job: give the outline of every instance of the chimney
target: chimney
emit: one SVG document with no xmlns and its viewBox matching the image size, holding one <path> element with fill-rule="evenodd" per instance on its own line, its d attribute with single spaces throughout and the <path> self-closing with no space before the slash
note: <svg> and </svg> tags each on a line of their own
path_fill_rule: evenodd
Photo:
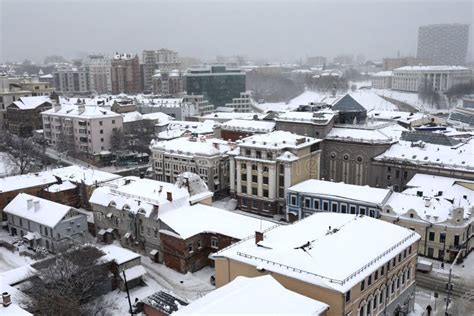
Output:
<svg viewBox="0 0 474 316">
<path fill-rule="evenodd" d="M 33 200 L 32 199 L 28 199 L 27 202 L 27 208 L 30 209 L 33 207 Z"/>
<path fill-rule="evenodd" d="M 39 200 L 35 200 L 34 203 L 34 210 L 35 212 L 39 210 L 39 205 L 40 201 Z"/>
<path fill-rule="evenodd" d="M 261 241 L 263 241 L 264 237 L 263 232 L 259 231 L 255 231 L 255 244 L 257 244 Z"/>
<path fill-rule="evenodd" d="M 4 307 L 8 307 L 12 302 L 11 301 L 11 296 L 8 292 L 4 292 L 2 293 L 3 305 Z"/>
<path fill-rule="evenodd" d="M 429 207 L 430 205 L 431 199 L 425 199 L 425 207 Z"/>
<path fill-rule="evenodd" d="M 171 202 L 173 200 L 172 196 L 172 192 L 167 192 L 167 200 Z"/>
</svg>

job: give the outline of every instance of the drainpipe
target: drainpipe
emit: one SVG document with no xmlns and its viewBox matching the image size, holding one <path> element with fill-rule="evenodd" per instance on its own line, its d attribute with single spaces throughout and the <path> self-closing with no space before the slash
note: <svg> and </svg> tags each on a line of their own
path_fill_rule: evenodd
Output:
<svg viewBox="0 0 474 316">
<path fill-rule="evenodd" d="M 428 229 L 432 227 L 434 225 L 431 223 L 429 223 L 429 226 L 426 226 L 425 230 L 425 234 L 424 251 L 424 256 L 427 256 L 427 249 L 428 233 Z"/>
</svg>

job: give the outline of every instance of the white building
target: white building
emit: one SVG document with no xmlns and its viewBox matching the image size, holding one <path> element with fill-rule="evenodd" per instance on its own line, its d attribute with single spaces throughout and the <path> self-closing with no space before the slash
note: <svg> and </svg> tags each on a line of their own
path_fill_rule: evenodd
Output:
<svg viewBox="0 0 474 316">
<path fill-rule="evenodd" d="M 184 120 L 188 117 L 197 116 L 199 112 L 198 105 L 195 103 L 186 101 L 185 98 L 153 98 L 151 99 L 142 99 L 138 105 L 137 103 L 137 111 L 144 114 L 158 112 L 162 112 L 178 120 Z"/>
<path fill-rule="evenodd" d="M 404 91 L 417 92 L 422 85 L 431 85 L 434 91 L 444 92 L 453 86 L 459 84 L 466 84 L 470 83 L 471 77 L 471 71 L 469 68 L 458 66 L 407 66 L 399 68 L 393 70 L 392 85 L 392 89 Z"/>
<path fill-rule="evenodd" d="M 382 71 L 376 73 L 372 75 L 372 87 L 376 89 L 390 89 L 392 84 L 392 78 L 393 74 L 392 71 Z"/>
<path fill-rule="evenodd" d="M 85 63 L 86 67 L 89 71 L 90 75 L 90 89 L 94 92 L 98 94 L 112 93 L 111 70 L 111 60 L 103 55 L 90 55 Z"/>
<path fill-rule="evenodd" d="M 121 115 L 101 107 L 80 104 L 78 105 L 56 105 L 53 108 L 42 113 L 44 136 L 48 143 L 60 151 L 74 151 L 86 154 L 92 156 L 101 152 L 111 150 L 111 137 L 114 129 L 122 129 L 123 123 L 123 119 Z"/>
<path fill-rule="evenodd" d="M 252 105 L 253 107 L 253 101 L 251 97 L 251 93 L 247 91 L 248 92 L 242 92 L 240 93 L 240 97 L 232 99 L 232 103 L 228 103 L 224 105 L 227 107 L 234 109 L 235 112 L 239 112 L 243 113 L 252 112 L 253 110 Z"/>
<path fill-rule="evenodd" d="M 220 139 L 212 138 L 208 138 L 203 136 L 197 137 L 192 136 L 163 141 L 153 142 L 150 146 L 152 153 L 152 163 L 153 171 L 157 180 L 174 183 L 181 172 L 190 172 L 198 174 L 207 185 L 210 191 L 223 193 L 229 189 L 229 158 L 227 153 L 231 148 L 228 142 Z"/>
</svg>

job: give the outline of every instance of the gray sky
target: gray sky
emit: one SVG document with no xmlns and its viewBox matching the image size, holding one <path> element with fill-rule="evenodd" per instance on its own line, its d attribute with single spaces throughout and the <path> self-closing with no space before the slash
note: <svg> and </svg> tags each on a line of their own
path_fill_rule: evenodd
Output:
<svg viewBox="0 0 474 316">
<path fill-rule="evenodd" d="M 419 25 L 438 23 L 473 23 L 474 9 L 473 1 L 446 0 L 442 1 L 348 0 L 267 1 L 231 0 L 209 1 L 193 0 L 156 1 L 113 0 L 0 0 L 0 61 L 20 61 L 26 58 L 41 62 L 46 55 L 58 54 L 70 58 L 83 53 L 112 53 L 116 51 L 139 53 L 144 49 L 170 48 L 179 52 L 181 56 L 192 56 L 211 61 L 217 55 L 245 55 L 254 59 L 264 58 L 269 61 L 294 61 L 313 55 L 332 57 L 339 54 L 362 54 L 371 59 L 394 56 L 400 51 L 401 55 L 416 55 L 417 31 Z M 470 30 L 470 42 L 474 42 L 474 30 Z"/>
</svg>

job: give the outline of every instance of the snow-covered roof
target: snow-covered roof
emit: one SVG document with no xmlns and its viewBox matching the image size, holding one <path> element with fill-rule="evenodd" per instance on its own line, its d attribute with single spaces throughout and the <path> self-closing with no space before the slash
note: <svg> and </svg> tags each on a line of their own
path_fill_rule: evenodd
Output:
<svg viewBox="0 0 474 316">
<path fill-rule="evenodd" d="M 294 292 L 289 290 L 284 287 L 270 275 L 260 276 L 261 277 L 250 278 L 239 276 L 229 283 L 211 292 L 199 299 L 173 313 L 173 315 L 179 316 L 190 315 L 224 315 L 228 314 L 245 315 L 308 315 L 315 316 L 323 314 L 329 307 L 327 304 L 321 302 Z"/>
<path fill-rule="evenodd" d="M 54 184 L 45 189 L 45 191 L 50 192 L 60 192 L 68 190 L 71 190 L 76 188 L 76 185 L 75 185 L 69 181 L 66 180 L 60 184 Z"/>
<path fill-rule="evenodd" d="M 59 116 L 63 117 L 86 118 L 122 118 L 121 114 L 116 113 L 110 110 L 100 106 L 94 105 L 86 105 L 82 106 L 76 105 L 61 105 L 60 108 L 53 108 L 43 112 L 41 114 Z"/>
<path fill-rule="evenodd" d="M 414 113 L 412 112 L 384 110 L 373 110 L 367 113 L 368 118 L 373 118 L 383 120 L 391 120 L 405 123 L 409 123 L 418 120 L 423 119 L 424 117 L 428 118 L 429 116 L 423 113 L 419 112 Z"/>
<path fill-rule="evenodd" d="M 264 233 L 264 239 L 256 245 L 254 238 L 230 246 L 213 255 L 214 258 L 224 257 L 305 282 L 344 293 L 353 287 L 408 247 L 421 238 L 418 234 L 406 228 L 366 216 L 325 212 L 321 212 L 310 216 L 294 224 L 277 227 Z"/>
<path fill-rule="evenodd" d="M 284 131 L 272 131 L 274 132 L 263 134 L 256 134 L 242 139 L 238 141 L 239 146 L 248 147 L 279 149 L 290 148 L 297 149 L 312 145 L 321 141 L 320 139 L 298 135 L 290 132 Z"/>
<path fill-rule="evenodd" d="M 219 119 L 220 121 L 225 120 L 241 119 L 252 120 L 256 114 L 258 117 L 258 113 L 251 113 L 231 112 L 215 112 L 213 113 L 207 114 L 202 116 L 202 118 L 211 120 L 215 119 Z"/>
<path fill-rule="evenodd" d="M 421 165 L 430 165 L 438 167 L 462 170 L 474 170 L 474 139 L 472 139 L 465 144 L 461 144 L 454 146 L 448 146 L 438 145 L 420 142 L 416 144 L 406 141 L 400 141 L 392 145 L 387 151 L 380 155 L 375 157 L 374 160 L 379 161 L 397 161 Z"/>
<path fill-rule="evenodd" d="M 140 113 L 136 111 L 134 111 L 132 112 L 122 113 L 123 121 L 123 123 L 128 123 L 143 120 L 143 115 Z"/>
<path fill-rule="evenodd" d="M 434 65 L 436 66 L 406 66 L 394 69 L 394 73 L 398 72 L 399 71 L 424 71 L 428 72 L 433 71 L 455 71 L 464 70 L 468 70 L 470 69 L 465 67 L 459 66 L 439 65 L 440 66 Z"/>
<path fill-rule="evenodd" d="M 86 185 L 89 186 L 98 184 L 122 178 L 120 177 L 122 176 L 95 169 L 83 167 L 76 165 L 60 168 L 50 170 L 51 173 L 65 181 L 69 181 L 77 184 L 82 182 Z"/>
<path fill-rule="evenodd" d="M 158 141 L 159 142 L 152 141 L 150 146 L 152 150 L 173 154 L 187 156 L 202 155 L 207 156 L 224 155 L 231 149 L 228 142 L 221 139 L 213 138 L 208 138 L 201 136 L 203 137 L 183 137 L 170 140 Z"/>
<path fill-rule="evenodd" d="M 4 209 L 4 213 L 15 215 L 43 225 L 49 227 L 54 228 L 67 214 L 72 208 L 69 206 L 61 204 L 20 192 Z"/>
<path fill-rule="evenodd" d="M 315 112 L 303 112 L 289 111 L 279 114 L 275 120 L 278 121 L 301 122 L 306 122 L 311 123 L 317 125 L 325 125 L 332 120 L 335 115 L 335 112 L 327 109 L 321 111 Z"/>
<path fill-rule="evenodd" d="M 393 73 L 392 71 L 382 71 L 378 72 L 372 75 L 372 77 L 390 77 L 394 74 Z"/>
<path fill-rule="evenodd" d="M 389 195 L 391 191 L 388 189 L 375 188 L 367 186 L 363 186 L 348 184 L 341 182 L 340 183 L 320 180 L 310 179 L 289 187 L 288 192 L 294 192 L 305 193 L 315 195 L 333 197 L 347 200 L 363 202 L 378 205 L 382 205 Z"/>
<path fill-rule="evenodd" d="M 134 280 L 141 277 L 146 274 L 146 272 L 145 268 L 141 265 L 138 265 L 124 270 L 127 281 L 128 282 L 132 280 Z M 120 277 L 122 278 L 123 281 L 123 275 L 124 274 L 120 273 Z"/>
<path fill-rule="evenodd" d="M 333 127 L 326 137 L 328 139 L 369 143 L 390 143 L 394 142 L 400 138 L 403 131 L 408 131 L 405 128 L 395 123 L 389 123 L 372 126 L 356 125 L 342 125 Z"/>
<path fill-rule="evenodd" d="M 32 187 L 41 186 L 48 186 L 53 184 L 57 182 L 57 178 L 54 175 L 47 171 L 42 172 L 26 174 L 22 175 L 12 176 L 4 178 L 0 178 L 0 193 L 14 191 Z"/>
<path fill-rule="evenodd" d="M 455 206 L 442 197 L 432 198 L 428 198 L 410 194 L 394 192 L 387 201 L 383 209 L 389 208 L 398 215 L 405 215 L 412 209 L 422 220 L 434 223 L 441 223 L 451 219 L 453 210 Z M 469 218 L 470 214 L 469 212 L 464 212 L 464 218 Z"/>
<path fill-rule="evenodd" d="M 115 260 L 118 265 L 128 262 L 135 259 L 140 258 L 140 254 L 134 252 L 130 250 L 114 245 L 107 245 L 99 249 L 105 253 L 106 259 L 111 260 L 109 261 Z"/>
<path fill-rule="evenodd" d="M 5 316 L 33 316 L 19 305 L 24 305 L 27 298 L 24 294 L 15 287 L 11 285 L 13 285 L 24 280 L 32 274 L 35 270 L 30 265 L 26 265 L 21 267 L 2 272 L 0 274 L 0 293 L 4 293 L 6 292 L 11 295 L 11 300 L 12 302 L 9 306 L 5 307 L 0 303 L 0 315 Z"/>
<path fill-rule="evenodd" d="M 157 135 L 159 139 L 167 140 L 177 138 L 182 136 L 187 132 L 195 134 L 213 134 L 216 127 L 220 125 L 218 122 L 211 120 L 206 120 L 203 122 L 179 121 L 172 121 L 168 123 L 167 129 L 161 132 Z"/>
<path fill-rule="evenodd" d="M 51 105 L 51 99 L 47 96 L 32 96 L 28 97 L 22 97 L 17 101 L 13 102 L 19 109 L 24 110 L 28 110 L 35 109 L 46 102 L 50 103 Z"/>
<path fill-rule="evenodd" d="M 197 204 L 190 206 L 185 206 L 165 213 L 160 216 L 160 220 L 168 226 L 184 240 L 201 233 L 215 233 L 231 237 L 237 239 L 242 239 L 255 233 L 256 230 L 265 229 L 275 225 L 274 223 L 261 219 L 240 214 L 214 207 L 201 204 Z M 166 231 L 160 230 L 160 232 L 166 233 Z"/>
<path fill-rule="evenodd" d="M 77 105 L 79 102 L 86 105 L 95 106 L 99 104 L 101 104 L 104 106 L 112 106 L 117 100 L 121 100 L 122 99 L 118 96 L 99 96 L 88 98 L 80 97 L 66 97 L 60 96 L 59 99 L 59 104 L 64 105 Z"/>
<path fill-rule="evenodd" d="M 108 207 L 113 202 L 116 204 L 115 209 L 121 209 L 128 205 L 129 212 L 142 213 L 146 216 L 150 216 L 154 205 L 158 206 L 160 213 L 169 209 L 173 209 L 188 204 L 189 194 L 185 188 L 180 188 L 176 185 L 164 182 L 147 179 L 143 179 L 133 176 L 128 176 L 108 183 L 102 187 L 95 189 L 89 202 Z M 168 193 L 171 193 L 172 201 L 168 201 Z"/>
<path fill-rule="evenodd" d="M 141 105 L 149 107 L 158 107 L 173 108 L 182 107 L 183 103 L 185 103 L 183 98 L 154 98 L 150 99 L 141 99 Z"/>
<path fill-rule="evenodd" d="M 371 90 L 357 90 L 348 94 L 368 111 L 376 109 L 379 110 L 396 110 L 397 106 L 392 103 L 387 101 Z"/>
<path fill-rule="evenodd" d="M 171 121 L 175 119 L 174 118 L 164 113 L 160 112 L 154 112 L 152 113 L 142 114 L 143 119 L 146 120 L 150 120 L 159 121 L 155 124 L 163 125 L 167 124 Z"/>
<path fill-rule="evenodd" d="M 256 132 L 267 133 L 273 131 L 275 128 L 275 122 L 271 121 L 255 120 L 251 120 L 233 119 L 226 122 L 221 125 L 221 129 L 227 130 L 231 130 L 247 132 Z"/>
</svg>

